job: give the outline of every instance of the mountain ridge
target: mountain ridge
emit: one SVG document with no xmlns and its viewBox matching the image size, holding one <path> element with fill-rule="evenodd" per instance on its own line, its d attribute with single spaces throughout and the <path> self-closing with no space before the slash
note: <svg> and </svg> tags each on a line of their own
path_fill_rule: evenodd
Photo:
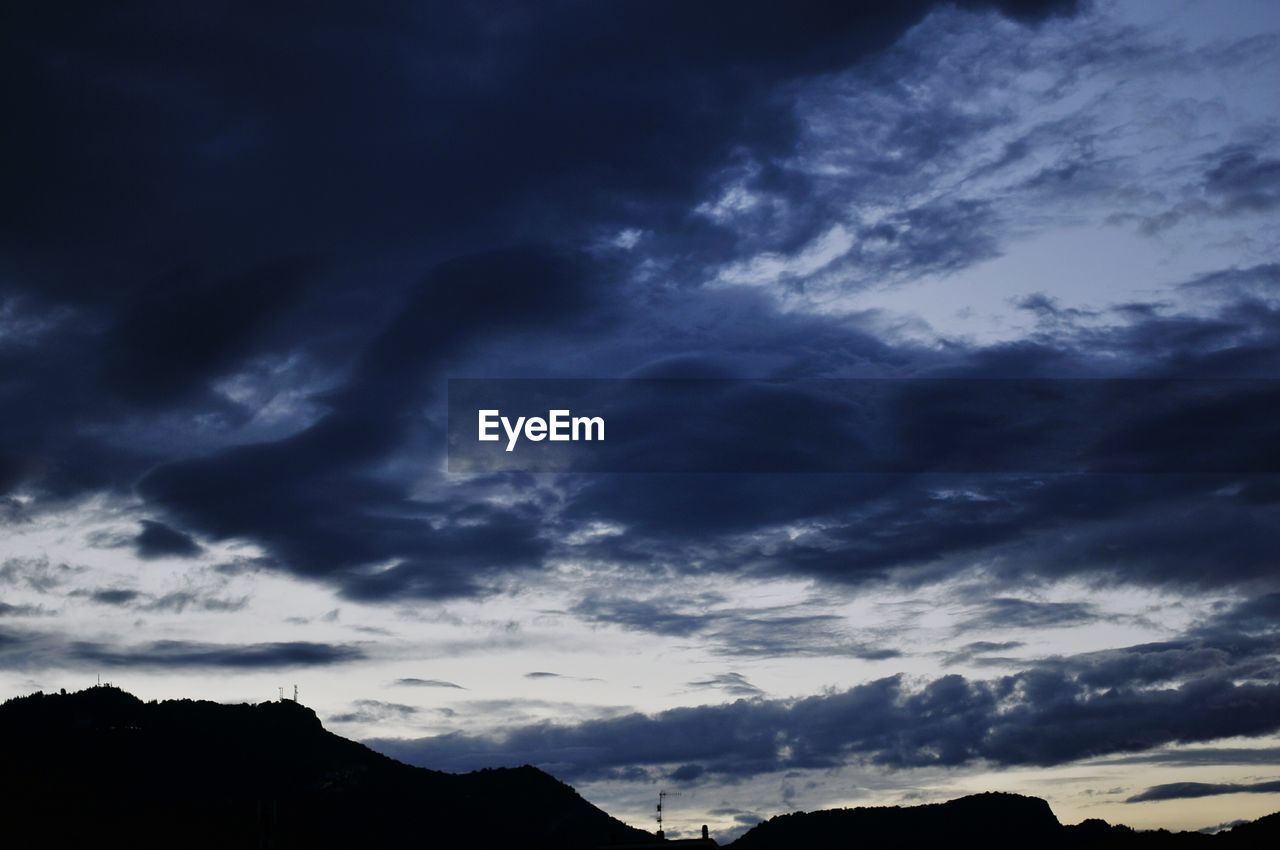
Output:
<svg viewBox="0 0 1280 850">
<path fill-rule="evenodd" d="M 77 692 L 14 697 L 0 706 L 0 812 L 7 836 L 47 846 L 84 846 L 124 833 L 133 847 L 379 848 L 411 844 L 551 850 L 658 844 L 656 837 L 612 818 L 555 777 L 530 765 L 453 774 L 408 765 L 326 730 L 313 710 L 290 700 L 237 705 L 185 699 L 147 702 L 109 684 Z M 1036 848 L 1040 850 L 1157 850 L 1165 847 L 1214 850 L 1280 846 L 1280 812 L 1217 834 L 1146 832 L 1097 820 L 1063 826 L 1044 799 L 1000 792 L 989 792 L 921 806 L 864 807 L 788 813 L 758 824 L 727 846 L 739 850 L 866 847 L 884 850 L 924 847 Z"/>
<path fill-rule="evenodd" d="M 0 704 L 0 805 L 8 836 L 17 832 L 36 840 L 82 846 L 105 832 L 128 834 L 134 847 L 390 847 L 412 842 L 527 848 L 587 848 L 653 839 L 651 835 L 623 824 L 580 797 L 570 786 L 531 766 L 451 774 L 410 766 L 325 730 L 314 711 L 290 700 L 234 705 L 181 699 L 146 703 L 116 687 L 102 686 L 71 694 L 33 694 Z"/>
<path fill-rule="evenodd" d="M 851 836 L 857 836 L 857 846 L 887 850 L 930 847 L 981 847 L 994 850 L 1034 847 L 1040 850 L 1156 850 L 1165 848 L 1219 850 L 1280 847 L 1280 811 L 1216 834 L 1159 830 L 1139 830 L 1093 818 L 1074 825 L 1062 825 L 1045 799 L 1005 792 L 984 792 L 942 802 L 910 806 L 884 806 L 831 809 L 778 815 L 750 829 L 727 847 L 737 850 L 761 850 L 849 848 Z"/>
</svg>

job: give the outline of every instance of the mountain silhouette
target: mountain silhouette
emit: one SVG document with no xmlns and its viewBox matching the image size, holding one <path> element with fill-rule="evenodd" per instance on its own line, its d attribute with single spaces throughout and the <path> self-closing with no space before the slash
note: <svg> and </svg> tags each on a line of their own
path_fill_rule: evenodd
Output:
<svg viewBox="0 0 1280 850">
<path fill-rule="evenodd" d="M 6 846 L 177 848 L 372 848 L 418 846 L 505 848 L 589 848 L 654 840 L 651 834 L 627 826 L 582 799 L 571 787 L 532 767 L 484 770 L 458 776 L 406 765 L 324 730 L 313 711 L 291 700 L 239 706 L 187 700 L 145 703 L 118 688 L 102 686 L 71 694 L 36 694 L 9 700 L 0 707 L 0 810 Z"/>
<path fill-rule="evenodd" d="M 384 848 L 409 846 L 565 850 L 605 847 L 691 846 L 700 842 L 662 842 L 649 833 L 625 825 L 581 798 L 571 787 L 532 766 L 451 774 L 405 765 L 325 730 L 313 711 L 291 700 L 235 705 L 185 700 L 146 703 L 115 687 L 101 686 L 70 694 L 33 694 L 0 704 L 0 819 L 6 846 L 173 848 Z M 729 846 L 737 850 L 952 848 L 1031 848 L 1035 850 L 1119 850 L 1280 848 L 1280 812 L 1215 835 L 1135 830 L 1093 819 L 1074 826 L 1061 825 L 1045 800 L 1013 794 L 986 793 L 932 805 L 843 809 L 781 815 L 754 827 Z"/>
<path fill-rule="evenodd" d="M 1280 847 L 1280 812 L 1214 835 L 1195 832 L 1140 831 L 1094 819 L 1073 826 L 1062 826 L 1044 799 L 1006 793 L 981 793 L 938 804 L 903 807 L 866 807 L 785 814 L 755 826 L 727 847 L 737 850 L 842 850 L 857 848 L 884 850 L 917 850 L 921 848 L 983 848 L 987 850 L 1161 850 L 1168 848 L 1195 850 L 1229 850 Z"/>
</svg>

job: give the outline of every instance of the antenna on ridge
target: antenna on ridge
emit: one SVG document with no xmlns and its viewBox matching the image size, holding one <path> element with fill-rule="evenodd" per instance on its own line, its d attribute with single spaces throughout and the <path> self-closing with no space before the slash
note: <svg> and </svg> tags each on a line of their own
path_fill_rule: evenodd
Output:
<svg viewBox="0 0 1280 850">
<path fill-rule="evenodd" d="M 294 684 L 293 689 L 293 700 L 296 704 L 298 701 L 298 688 L 297 684 Z"/>
<path fill-rule="evenodd" d="M 282 701 L 284 700 L 283 690 L 283 686 L 279 686 L 278 688 L 279 694 L 279 700 Z"/>
<path fill-rule="evenodd" d="M 657 835 L 659 839 L 664 838 L 663 823 L 664 801 L 667 796 L 679 796 L 681 792 L 670 792 L 663 790 L 659 792 L 658 803 L 656 807 L 656 818 L 658 826 Z"/>
</svg>

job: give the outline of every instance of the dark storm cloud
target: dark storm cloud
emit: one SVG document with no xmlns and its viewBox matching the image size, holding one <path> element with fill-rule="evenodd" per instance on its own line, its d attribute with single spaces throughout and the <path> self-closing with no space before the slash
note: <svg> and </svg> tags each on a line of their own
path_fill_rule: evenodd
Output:
<svg viewBox="0 0 1280 850">
<path fill-rule="evenodd" d="M 297 666 L 325 666 L 365 658 L 364 651 L 352 646 L 302 642 L 289 642 L 246 644 L 221 644 L 166 640 L 126 647 L 115 647 L 78 641 L 68 646 L 67 660 L 74 662 L 120 667 L 179 669 L 223 668 L 228 669 L 252 669 Z"/>
<path fill-rule="evenodd" d="M 248 602 L 247 597 L 225 598 L 193 591 L 173 591 L 160 596 L 128 588 L 103 588 L 95 590 L 76 590 L 68 595 L 75 597 L 84 597 L 97 604 L 129 608 L 137 611 L 179 613 L 189 609 L 216 612 L 228 612 L 241 610 Z"/>
<path fill-rule="evenodd" d="M 59 587 L 76 575 L 84 572 L 87 568 L 52 562 L 46 555 L 37 557 L 7 557 L 0 565 L 0 584 L 21 587 L 33 590 L 39 593 L 48 593 Z"/>
<path fill-rule="evenodd" d="M 1269 310 L 1265 299 L 1280 286 L 1280 264 L 1273 263 L 1244 267 L 1234 267 L 1203 274 L 1181 285 L 1181 289 L 1190 295 L 1211 295 L 1230 301 L 1238 300 L 1241 306 L 1250 305 L 1261 305 L 1264 310 Z"/>
<path fill-rule="evenodd" d="M 1099 761 L 1104 764 L 1148 764 L 1190 767 L 1230 765 L 1264 765 L 1273 766 L 1280 763 L 1280 747 L 1240 747 L 1220 748 L 1210 747 L 1206 748 L 1181 748 L 1134 756 L 1113 757 Z"/>
<path fill-rule="evenodd" d="M 670 779 L 679 782 L 693 782 L 705 774 L 705 768 L 697 764 L 685 764 L 675 769 L 668 775 Z"/>
<path fill-rule="evenodd" d="M 515 214 L 541 209 L 552 227 L 618 196 L 641 205 L 684 195 L 738 143 L 776 151 L 791 138 L 785 110 L 771 102 L 771 84 L 844 67 L 891 43 L 935 4 L 914 0 L 905 3 L 803 4 L 780 16 L 769 3 L 624 3 L 605 10 L 586 3 L 543 14 L 507 4 L 394 4 L 356 11 L 342 4 L 314 3 L 305 16 L 271 14 L 250 4 L 220 4 L 200 14 L 182 14 L 160 3 L 143 4 L 117 16 L 86 9 L 74 23 L 32 7 L 12 16 L 4 72 L 26 83 L 10 94 L 7 113 L 42 118 L 38 127 L 21 120 L 6 138 L 5 161 L 24 163 L 4 223 L 42 246 L 57 233 L 73 235 L 85 246 L 99 247 L 133 226 L 148 224 L 160 254 L 208 250 L 214 240 L 260 253 L 278 244 L 314 246 L 429 233 L 473 239 L 476 226 L 513 228 Z M 966 3 L 1001 8 L 1028 21 L 1071 8 L 1068 2 Z M 238 217 L 247 198 L 260 203 L 252 217 Z M 269 225 L 270 243 L 253 231 Z"/>
<path fill-rule="evenodd" d="M 1020 648 L 1026 645 L 1020 641 L 975 641 L 964 645 L 957 650 L 942 653 L 943 663 L 948 666 L 960 664 L 991 665 L 991 666 L 1016 663 L 1015 659 L 1000 656 L 995 654 Z"/>
<path fill-rule="evenodd" d="M 999 255 L 996 241 L 992 234 L 998 217 L 989 202 L 969 200 L 939 202 L 917 207 L 888 217 L 873 228 L 860 233 L 861 242 L 872 250 L 857 252 L 853 258 L 858 267 L 873 277 L 909 272 L 913 275 L 946 274 Z"/>
<path fill-rule="evenodd" d="M 1100 619 L 1093 605 L 1077 602 L 1043 602 L 1007 597 L 996 597 L 982 604 L 977 614 L 962 621 L 957 627 L 963 629 L 1019 628 L 1034 628 L 1038 629 L 1078 625 Z"/>
<path fill-rule="evenodd" d="M 491 574 L 538 565 L 549 549 L 538 505 L 410 499 L 408 480 L 422 477 L 433 378 L 486 344 L 529 333 L 604 333 L 629 306 L 601 307 L 613 276 L 599 267 L 575 270 L 565 256 L 626 226 L 694 233 L 708 259 L 728 234 L 688 214 L 738 154 L 763 162 L 792 153 L 798 127 L 785 86 L 851 66 L 892 44 L 936 4 L 920 2 L 806 5 L 780 16 L 769 4 L 581 4 L 553 15 L 498 3 L 476 6 L 401 4 L 361 10 L 321 3 L 299 18 L 232 3 L 190 12 L 151 2 L 112 14 L 89 8 L 70 18 L 31 6 L 9 16 L 0 71 L 14 81 L 3 103 L 13 129 L 0 144 L 9 191 L 0 219 L 9 266 L 3 304 L 29 332 L 1 351 L 5 418 L 0 483 L 47 499 L 103 490 L 127 493 L 142 475 L 141 492 L 175 535 L 256 541 L 286 570 L 334 582 L 353 599 L 482 594 Z M 1074 10 L 1072 2 L 963 3 L 1030 22 Z M 892 239 L 934 242 L 948 212 L 910 212 Z M 270 400 L 281 410 L 283 438 L 262 443 L 239 432 Z M 149 528 L 136 542 L 141 556 L 191 553 L 177 538 Z M 301 401 L 263 377 L 283 363 L 303 377 Z M 953 249 L 927 247 L 945 267 Z M 424 285 L 409 271 L 434 265 Z M 517 243 L 549 243 L 550 249 L 509 249 Z"/>
<path fill-rule="evenodd" d="M 1132 655 L 1133 666 L 1165 653 L 1166 647 L 1147 645 L 1047 661 L 1012 675 L 983 681 L 950 674 L 913 687 L 896 675 L 844 690 L 795 700 L 739 700 L 730 704 L 671 709 L 654 715 L 634 714 L 571 725 L 533 724 L 490 736 L 456 734 L 417 740 L 380 740 L 372 745 L 393 756 L 426 766 L 453 770 L 505 764 L 537 763 L 565 778 L 602 778 L 675 765 L 686 775 L 709 773 L 739 777 L 793 769 L 834 767 L 852 761 L 892 767 L 953 766 L 982 762 L 998 765 L 1053 765 L 1110 754 L 1138 752 L 1168 744 L 1270 734 L 1280 730 L 1280 683 L 1272 659 L 1279 646 L 1274 624 L 1262 634 L 1240 633 L 1232 644 L 1213 645 L 1194 628 L 1185 639 L 1188 646 L 1202 641 L 1210 656 L 1180 655 L 1146 667 L 1141 675 L 1118 676 L 1117 658 Z M 1238 675 L 1249 667 L 1253 676 Z"/>
<path fill-rule="evenodd" d="M 718 654 L 730 656 L 842 656 L 876 660 L 900 657 L 900 651 L 871 641 L 860 640 L 844 633 L 844 618 L 834 614 L 801 612 L 806 606 L 787 606 L 759 609 L 712 610 L 706 606 L 711 600 L 690 606 L 667 600 L 645 600 L 588 595 L 573 607 L 572 613 L 590 623 L 681 638 L 700 637 Z"/>
<path fill-rule="evenodd" d="M 1170 586 L 1229 585 L 1273 577 L 1280 503 L 1274 477 L 1248 472 L 1274 465 L 1274 399 L 1270 392 L 1254 393 L 1246 380 L 1219 400 L 1156 393 L 1121 397 L 1090 426 L 1104 436 L 1092 448 L 1101 462 L 1122 470 L 1129 462 L 1174 471 L 1178 457 L 1247 474 L 1180 475 L 788 476 L 603 476 L 580 483 L 562 517 L 619 523 L 630 533 L 580 547 L 626 563 L 678 569 L 681 563 L 771 574 L 802 574 L 852 584 L 895 577 L 922 580 L 983 561 L 1016 584 L 1033 572 L 1048 579 L 1088 573 L 1117 581 Z M 1251 377 L 1274 374 L 1280 366 L 1280 320 L 1273 302 L 1262 299 L 1267 270 L 1255 269 L 1196 284 L 1232 293 L 1213 310 L 1195 316 L 1126 309 L 1126 320 L 1102 328 L 1061 315 L 1054 329 L 1029 340 L 966 352 L 934 373 L 963 379 L 1051 376 L 1107 376 L 1122 362 L 1127 376 Z M 946 396 L 899 408 L 894 432 L 908 435 L 912 447 L 954 443 Z M 1024 439 L 1046 423 L 1003 410 L 1000 432 Z M 802 523 L 805 533 L 769 535 L 791 523 Z"/>
<path fill-rule="evenodd" d="M 1102 688 L 1139 687 L 1192 678 L 1210 676 L 1229 677 L 1238 681 L 1274 682 L 1277 674 L 1267 655 L 1280 649 L 1280 644 L 1275 637 L 1251 638 L 1243 636 L 1233 642 L 1195 638 L 1141 645 L 1122 650 L 1109 650 L 1082 655 L 1065 662 L 1045 661 L 1045 669 L 1058 669 L 1089 687 Z"/>
<path fill-rule="evenodd" d="M 190 536 L 155 520 L 142 520 L 142 531 L 133 540 L 138 556 L 144 559 L 164 557 L 192 557 L 201 553 L 203 548 Z"/>
<path fill-rule="evenodd" d="M 1211 309 L 1194 316 L 1129 305 L 1103 328 L 1086 316 L 1056 315 L 1053 327 L 1023 342 L 955 352 L 956 357 L 926 365 L 913 351 L 884 352 L 868 347 L 860 362 L 893 374 L 895 357 L 926 374 L 962 379 L 1113 376 L 1119 363 L 1125 376 L 1151 379 L 1146 396 L 1120 397 L 1089 426 L 1108 437 L 1092 447 L 1099 461 L 1115 468 L 1178 469 L 1181 458 L 1243 475 L 987 475 L 977 476 L 811 475 L 585 476 L 575 479 L 560 517 L 570 523 L 606 522 L 623 526 L 628 532 L 575 545 L 571 552 L 639 568 L 717 570 L 766 575 L 804 575 L 849 584 L 890 579 L 924 582 L 981 562 L 1015 586 L 1033 574 L 1049 579 L 1085 574 L 1117 582 L 1196 587 L 1231 585 L 1273 577 L 1280 493 L 1272 477 L 1251 471 L 1274 466 L 1274 397 L 1249 391 L 1246 381 L 1219 401 L 1158 393 L 1156 379 L 1166 376 L 1213 378 L 1268 376 L 1280 369 L 1280 320 L 1273 302 L 1265 299 L 1270 272 L 1262 266 L 1199 279 L 1191 285 L 1224 297 Z M 924 396 L 898 409 L 893 433 L 906 435 L 912 447 L 955 444 L 946 396 Z M 1034 419 L 1034 405 L 1002 411 L 999 432 L 1034 446 L 1038 428 L 1057 424 Z M 674 634 L 693 632 L 698 624 L 675 611 L 617 610 L 618 619 L 637 619 Z M 798 341 L 785 346 L 796 355 L 790 368 L 820 372 L 821 357 Z M 798 535 L 786 531 L 794 523 L 804 528 Z M 780 318 L 770 332 L 788 327 Z M 816 322 L 806 332 L 824 333 Z"/>
<path fill-rule="evenodd" d="M 701 571 L 715 569 L 766 576 L 808 576 L 848 585 L 891 579 L 917 583 L 950 576 L 982 562 L 992 577 L 1017 587 L 1031 575 L 1052 579 L 1084 574 L 1140 584 L 1194 587 L 1230 585 L 1273 576 L 1278 503 L 1265 478 L 1170 476 L 984 476 L 976 477 L 778 476 L 686 477 L 654 476 L 624 482 L 605 476 L 582 489 L 568 511 L 587 521 L 613 521 L 629 527 L 628 538 L 607 540 L 577 548 L 622 563 L 668 570 L 695 561 Z M 642 620 L 673 633 L 695 631 L 698 622 L 670 612 L 618 611 L 619 619 Z M 803 523 L 807 530 L 796 536 L 784 531 L 788 523 Z M 1079 621 L 1083 611 L 1066 612 Z"/>
<path fill-rule="evenodd" d="M 871 377 L 1272 377 L 1280 372 L 1275 266 L 1224 269 L 1183 287 L 1195 310 L 1135 303 L 1108 314 L 1032 297 L 1021 302 L 1036 329 L 1019 341 L 985 347 L 954 338 L 919 347 L 878 329 L 882 317 L 779 307 L 776 296 L 822 306 L 822 286 L 841 293 L 959 271 L 996 256 L 1026 221 L 1133 185 L 1132 166 L 1092 153 L 1104 130 L 1072 116 L 1019 133 L 1002 83 L 1041 62 L 1010 26 L 930 93 L 917 74 L 939 59 L 921 40 L 884 55 L 935 6 L 948 16 L 930 34 L 962 41 L 997 24 L 924 0 L 893 3 L 672 3 L 310 5 L 303 16 L 251 4 L 145 4 L 64 12 L 28 3 L 0 27 L 5 133 L 0 134 L 0 281 L 0 517 L 19 524 L 103 491 L 141 504 L 142 531 L 128 540 L 140 558 L 198 556 L 202 544 L 249 544 L 263 555 L 224 566 L 224 573 L 271 569 L 328 583 L 348 598 L 370 602 L 479 596 L 531 581 L 547 562 L 597 564 L 667 579 L 782 578 L 815 582 L 815 602 L 771 609 L 727 610 L 728 600 L 584 594 L 567 605 L 584 622 L 697 643 L 731 668 L 745 657 L 896 659 L 898 633 L 864 635 L 816 601 L 824 591 L 892 581 L 908 588 L 980 571 L 991 597 L 970 609 L 974 639 L 943 662 L 1020 671 L 1003 677 L 888 678 L 803 699 L 774 700 L 737 672 L 688 682 L 744 700 L 562 725 L 525 723 L 531 703 L 478 702 L 466 709 L 522 718 L 506 731 L 379 744 L 394 755 L 449 770 L 533 761 L 562 776 L 694 780 L 866 762 L 881 766 L 1046 765 L 1173 744 L 1278 732 L 1276 552 L 1280 550 L 1280 482 L 1255 472 L 1277 463 L 1276 394 L 1242 392 L 1225 400 L 1135 395 L 1102 412 L 1093 460 L 1127 469 L 1207 469 L 1216 475 L 1050 475 L 1030 467 L 999 475 L 636 475 L 442 477 L 443 380 L 449 376 Z M 1251 597 L 1174 638 L 1104 652 L 1013 662 L 999 629 L 1085 626 L 1102 616 L 1091 604 L 1026 600 L 1028 588 L 1064 579 L 1168 589 L 1236 589 Z M 167 641 L 118 646 L 10 629 L 0 634 L 0 664 L 11 669 L 57 667 L 243 671 L 366 659 L 358 644 Z M 1263 145 L 1231 145 L 1196 163 L 1142 225 L 1153 234 L 1200 215 L 1238 221 L 1277 209 L 1277 153 Z M 978 450 L 1034 445 L 1047 425 L 1033 404 L 961 418 L 944 394 L 924 393 L 894 408 L 890 430 L 928 461 L 963 432 Z M 107 587 L 84 590 L 86 600 L 133 613 L 234 610 L 246 600 Z M 1093 74 L 1107 51 L 1142 53 L 1127 35 L 1066 48 L 1048 78 Z M 744 395 L 732 406 L 765 445 L 790 445 L 768 394 Z M 0 583 L 55 593 L 74 568 L 9 559 Z M 332 720 L 369 723 L 414 719 L 416 707 L 363 699 Z M 1034 24 L 1074 2 L 960 2 Z M 795 261 L 826 237 L 848 247 L 816 278 Z M 718 217 L 715 199 L 739 183 L 756 206 Z M 966 186 L 1032 168 L 1003 194 Z M 973 143 L 998 135 L 1008 146 L 974 166 Z M 505 635 L 458 644 L 459 652 L 521 643 Z M 448 680 L 402 678 L 397 687 L 460 689 Z M 839 425 L 840 407 L 813 403 L 819 426 Z M 875 221 L 850 222 L 850 199 L 865 199 Z M 850 157 L 824 162 L 822 133 Z M 551 690 L 564 675 L 525 673 Z M 618 534 L 578 535 L 597 522 Z"/>
<path fill-rule="evenodd" d="M 111 230 L 147 230 L 159 256 L 209 263 L 216 248 L 236 247 L 248 257 L 291 251 L 309 253 L 338 241 L 363 251 L 411 236 L 474 242 L 481 227 L 508 233 L 537 209 L 548 229 L 581 228 L 584 212 L 617 217 L 601 201 L 631 206 L 682 201 L 720 164 L 731 145 L 783 151 L 793 132 L 788 112 L 773 100 L 772 84 L 846 66 L 890 43 L 933 5 L 913 3 L 834 6 L 821 4 L 780 17 L 768 5 L 633 3 L 606 13 L 587 4 L 562 14 L 533 14 L 498 3 L 481 8 L 400 4 L 358 13 L 337 5 L 315 4 L 304 17 L 285 18 L 234 5 L 200 15 L 180 15 L 162 4 L 144 4 L 119 17 L 85 12 L 74 24 L 30 8 L 11 21 L 5 76 L 27 82 L 12 93 L 8 113 L 32 117 L 6 138 L 5 161 L 24 164 L 4 222 L 27 239 L 21 254 L 33 265 L 51 264 L 57 238 L 70 238 L 88 255 L 112 253 L 117 265 L 141 265 Z M 199 364 L 216 364 L 253 322 L 224 335 L 172 340 Z M 55 294 L 101 299 L 109 293 L 77 272 L 46 282 Z M 1027 20 L 1068 3 L 1001 4 Z M 161 320 L 184 314 L 188 301 L 179 297 L 158 308 Z M 173 333 L 163 321 L 146 325 L 149 334 Z M 246 306 L 255 312 L 271 305 L 269 297 Z M 325 49 L 340 34 L 347 50 Z"/>
<path fill-rule="evenodd" d="M 607 623 L 669 636 L 688 637 L 704 630 L 709 624 L 707 615 L 699 613 L 684 613 L 655 602 L 630 599 L 603 599 L 588 597 L 577 604 L 573 612 L 593 622 Z"/>
<path fill-rule="evenodd" d="M 403 596 L 456 596 L 480 592 L 476 579 L 489 571 L 535 566 L 547 550 L 534 504 L 499 506 L 480 503 L 426 503 L 410 499 L 402 484 L 376 476 L 370 468 L 387 459 L 407 436 L 411 405 L 424 401 L 423 386 L 442 359 L 457 353 L 474 333 L 570 324 L 586 298 L 586 276 L 580 261 L 535 247 L 489 252 L 446 263 L 432 273 L 393 320 L 364 350 L 347 385 L 329 395 L 330 412 L 310 427 L 282 441 L 232 449 L 219 455 L 170 464 L 150 473 L 139 486 L 143 494 L 207 536 L 255 539 L 286 565 L 304 574 L 336 580 L 351 598 L 371 600 Z M 389 562 L 391 566 L 375 571 L 367 566 Z"/>
<path fill-rule="evenodd" d="M 1266 683 L 1280 682 L 1272 657 L 1280 648 L 1280 635 L 1277 631 L 1275 612 L 1280 609 L 1280 592 L 1259 595 L 1231 605 L 1199 622 L 1174 639 L 1042 660 L 1038 665 L 1040 669 L 1066 675 L 1086 687 L 1101 689 L 1154 686 L 1206 677 Z"/>
<path fill-rule="evenodd" d="M 793 701 L 741 701 L 728 705 L 674 709 L 652 716 L 632 715 L 569 726 L 524 726 L 494 738 L 457 734 L 414 741 L 378 740 L 370 744 L 393 757 L 438 769 L 467 770 L 484 766 L 538 764 L 566 779 L 599 779 L 635 767 L 697 764 L 705 771 L 730 776 L 747 776 L 792 769 L 831 768 L 853 759 L 891 767 L 954 766 L 982 760 L 1001 765 L 1055 765 L 1093 756 L 1231 736 L 1267 734 L 1279 729 L 1280 685 L 1238 685 L 1222 680 L 1207 680 L 1155 691 L 1118 690 L 1092 695 L 1082 686 L 1052 674 L 1029 673 L 987 683 L 948 675 L 914 691 L 895 676 L 838 693 Z"/>
<path fill-rule="evenodd" d="M 131 603 L 141 595 L 138 591 L 126 589 L 105 589 L 88 593 L 89 598 L 95 602 L 108 605 L 125 605 Z"/>
<path fill-rule="evenodd" d="M 1034 313 L 1043 320 L 1058 321 L 1064 320 L 1077 321 L 1081 319 L 1094 318 L 1098 316 L 1098 312 L 1076 308 L 1064 308 L 1057 299 L 1048 296 L 1043 293 L 1034 293 L 1016 300 L 1016 305 L 1021 309 Z"/>
<path fill-rule="evenodd" d="M 153 282 L 128 303 L 103 339 L 104 381 L 109 389 L 137 406 L 156 405 L 174 401 L 183 393 L 203 387 L 211 378 L 224 373 L 248 350 L 253 350 L 256 336 L 283 313 L 302 285 L 304 270 L 288 266 L 267 266 L 230 279 L 190 280 L 193 275 L 176 274 Z"/>
<path fill-rule="evenodd" d="M 826 615 L 756 616 L 746 615 L 722 619 L 704 635 L 713 641 L 712 649 L 722 655 L 773 657 L 836 656 L 876 661 L 902 657 L 902 652 L 880 640 L 862 640 L 844 634 L 832 621 L 838 618 Z"/>
<path fill-rule="evenodd" d="M 49 613 L 42 606 L 24 605 L 16 605 L 0 601 L 0 617 L 14 617 L 35 616 Z"/>
<path fill-rule="evenodd" d="M 1280 207 L 1280 158 L 1261 156 L 1257 150 L 1238 149 L 1224 152 L 1220 161 L 1209 170 L 1205 177 L 1205 187 L 1207 192 L 1218 200 L 1225 212 L 1263 212 Z"/>
<path fill-rule="evenodd" d="M 217 643 L 177 640 L 165 640 L 130 645 L 69 639 L 62 633 L 22 630 L 10 630 L 0 635 L 0 669 L 35 670 L 64 669 L 124 668 L 178 670 L 247 670 L 292 667 L 326 666 L 364 659 L 367 655 L 359 646 L 305 642 L 249 643 Z"/>
<path fill-rule="evenodd" d="M 1128 797 L 1124 802 L 1131 803 L 1166 800 L 1195 798 L 1240 793 L 1280 793 L 1280 780 L 1240 784 L 1230 783 L 1210 783 L 1188 782 L 1170 783 L 1153 786 L 1138 794 Z"/>
<path fill-rule="evenodd" d="M 165 611 L 179 613 L 189 608 L 214 612 L 228 612 L 242 610 L 248 603 L 248 597 L 229 598 L 212 596 L 188 591 L 175 591 L 150 598 L 143 609 L 150 611 Z"/>
<path fill-rule="evenodd" d="M 1280 622 L 1280 592 L 1255 594 L 1241 602 L 1227 606 L 1218 612 L 1203 625 L 1199 631 L 1206 634 L 1226 638 L 1242 632 L 1250 634 L 1267 632 Z"/>
</svg>

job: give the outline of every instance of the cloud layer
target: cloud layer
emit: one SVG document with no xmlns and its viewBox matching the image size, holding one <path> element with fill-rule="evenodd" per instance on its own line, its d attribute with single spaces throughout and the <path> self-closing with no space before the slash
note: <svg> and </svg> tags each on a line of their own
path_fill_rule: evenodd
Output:
<svg viewBox="0 0 1280 850">
<path fill-rule="evenodd" d="M 232 1 L 183 10 L 156 1 L 66 15 L 34 4 L 9 15 L 0 35 L 5 194 L 0 211 L 0 671 L 13 688 L 47 687 L 45 674 L 89 670 L 259 689 L 277 669 L 315 669 L 325 714 L 401 758 L 449 770 L 533 761 L 568 779 L 746 783 L 850 765 L 869 771 L 1059 765 L 1099 756 L 1135 771 L 1190 767 L 1188 743 L 1280 732 L 1275 671 L 1280 503 L 1275 377 L 1280 371 L 1280 116 L 1261 86 L 1280 70 L 1280 22 L 1188 8 L 1155 17 L 1143 3 L 1018 0 L 826 4 L 627 2 L 532 8 L 508 3 L 311 4 L 299 15 Z M 554 474 L 449 472 L 445 445 L 450 378 L 682 381 L 686 396 L 635 400 L 638 422 L 688 415 L 687 443 L 646 447 L 669 463 Z M 849 473 L 851 421 L 870 422 L 913 463 Z M 1163 776 L 1130 783 L 1139 802 L 1250 786 L 1238 777 L 1170 787 Z M 903 388 L 880 408 L 811 387 L 861 379 Z M 1081 465 L 1042 463 L 1037 449 L 1065 431 L 1087 449 Z M 998 384 L 1024 394 L 996 402 L 973 389 Z M 1111 388 L 1099 397 L 1045 391 L 1070 385 Z M 789 410 L 810 424 L 800 440 Z"/>
</svg>

